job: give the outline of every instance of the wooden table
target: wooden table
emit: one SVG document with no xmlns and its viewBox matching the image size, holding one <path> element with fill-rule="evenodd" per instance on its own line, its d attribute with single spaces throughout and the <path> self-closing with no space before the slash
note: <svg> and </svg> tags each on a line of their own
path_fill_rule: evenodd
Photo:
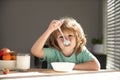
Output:
<svg viewBox="0 0 120 80">
<path fill-rule="evenodd" d="M 107 70 L 93 71 L 87 71 L 79 70 L 75 70 L 68 72 L 58 72 L 51 69 L 29 69 L 28 71 L 22 72 L 14 71 L 10 71 L 10 73 L 6 75 L 2 74 L 2 71 L 0 71 L 0 80 L 26 80 L 30 79 L 28 80 L 34 80 L 32 79 L 37 80 L 64 80 L 62 79 L 67 80 L 120 80 L 120 71 L 111 70 Z"/>
</svg>

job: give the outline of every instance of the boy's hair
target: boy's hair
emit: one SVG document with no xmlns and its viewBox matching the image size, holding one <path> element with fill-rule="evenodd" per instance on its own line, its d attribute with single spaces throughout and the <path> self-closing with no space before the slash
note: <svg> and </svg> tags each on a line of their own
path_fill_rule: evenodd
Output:
<svg viewBox="0 0 120 80">
<path fill-rule="evenodd" d="M 86 44 L 86 40 L 84 32 L 82 28 L 78 22 L 74 19 L 70 17 L 66 17 L 59 19 L 64 21 L 64 22 L 61 27 L 61 29 L 64 33 L 64 31 L 73 32 L 75 36 L 76 40 L 76 45 L 73 52 L 75 52 L 77 54 L 81 52 L 83 48 L 83 46 L 87 45 Z M 56 30 L 49 36 L 48 43 L 50 47 L 53 47 L 57 49 L 57 50 L 61 51 L 61 50 L 57 42 L 57 38 L 59 31 L 60 30 Z"/>
</svg>

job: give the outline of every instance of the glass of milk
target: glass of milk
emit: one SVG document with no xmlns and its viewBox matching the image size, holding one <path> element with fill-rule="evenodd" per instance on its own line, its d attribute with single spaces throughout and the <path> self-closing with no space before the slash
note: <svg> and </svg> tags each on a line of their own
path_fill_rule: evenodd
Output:
<svg viewBox="0 0 120 80">
<path fill-rule="evenodd" d="M 30 69 L 30 54 L 29 53 L 25 54 L 27 53 L 18 53 L 17 56 L 16 63 L 16 67 L 17 71 L 25 71 L 29 69 Z"/>
</svg>

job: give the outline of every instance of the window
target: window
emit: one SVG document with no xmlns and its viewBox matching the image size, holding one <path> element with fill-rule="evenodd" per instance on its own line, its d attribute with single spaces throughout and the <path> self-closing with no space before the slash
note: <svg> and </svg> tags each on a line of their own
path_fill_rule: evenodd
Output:
<svg viewBox="0 0 120 80">
<path fill-rule="evenodd" d="M 120 0 L 107 0 L 106 10 L 107 10 L 106 20 L 107 20 L 106 22 L 106 26 L 105 30 L 106 28 L 105 32 L 106 30 L 105 34 L 106 32 L 105 37 L 105 43 L 106 41 L 105 45 L 106 51 L 105 51 L 107 55 L 107 68 L 110 69 L 115 69 L 120 70 Z"/>
</svg>

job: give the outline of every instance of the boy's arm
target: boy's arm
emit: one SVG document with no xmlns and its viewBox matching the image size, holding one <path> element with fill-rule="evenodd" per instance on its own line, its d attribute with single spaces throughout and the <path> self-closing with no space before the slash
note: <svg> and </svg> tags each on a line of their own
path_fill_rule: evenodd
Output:
<svg viewBox="0 0 120 80">
<path fill-rule="evenodd" d="M 54 31 L 63 24 L 63 22 L 58 20 L 53 20 L 50 24 L 48 28 L 38 39 L 34 44 L 32 48 L 31 49 L 32 54 L 37 57 L 42 58 L 44 57 L 44 53 L 43 49 L 44 45 L 46 42 L 51 33 Z"/>
<path fill-rule="evenodd" d="M 84 63 L 76 64 L 74 67 L 75 70 L 99 70 L 100 69 L 100 65 L 99 61 L 95 58 L 92 59 L 92 60 Z"/>
</svg>

